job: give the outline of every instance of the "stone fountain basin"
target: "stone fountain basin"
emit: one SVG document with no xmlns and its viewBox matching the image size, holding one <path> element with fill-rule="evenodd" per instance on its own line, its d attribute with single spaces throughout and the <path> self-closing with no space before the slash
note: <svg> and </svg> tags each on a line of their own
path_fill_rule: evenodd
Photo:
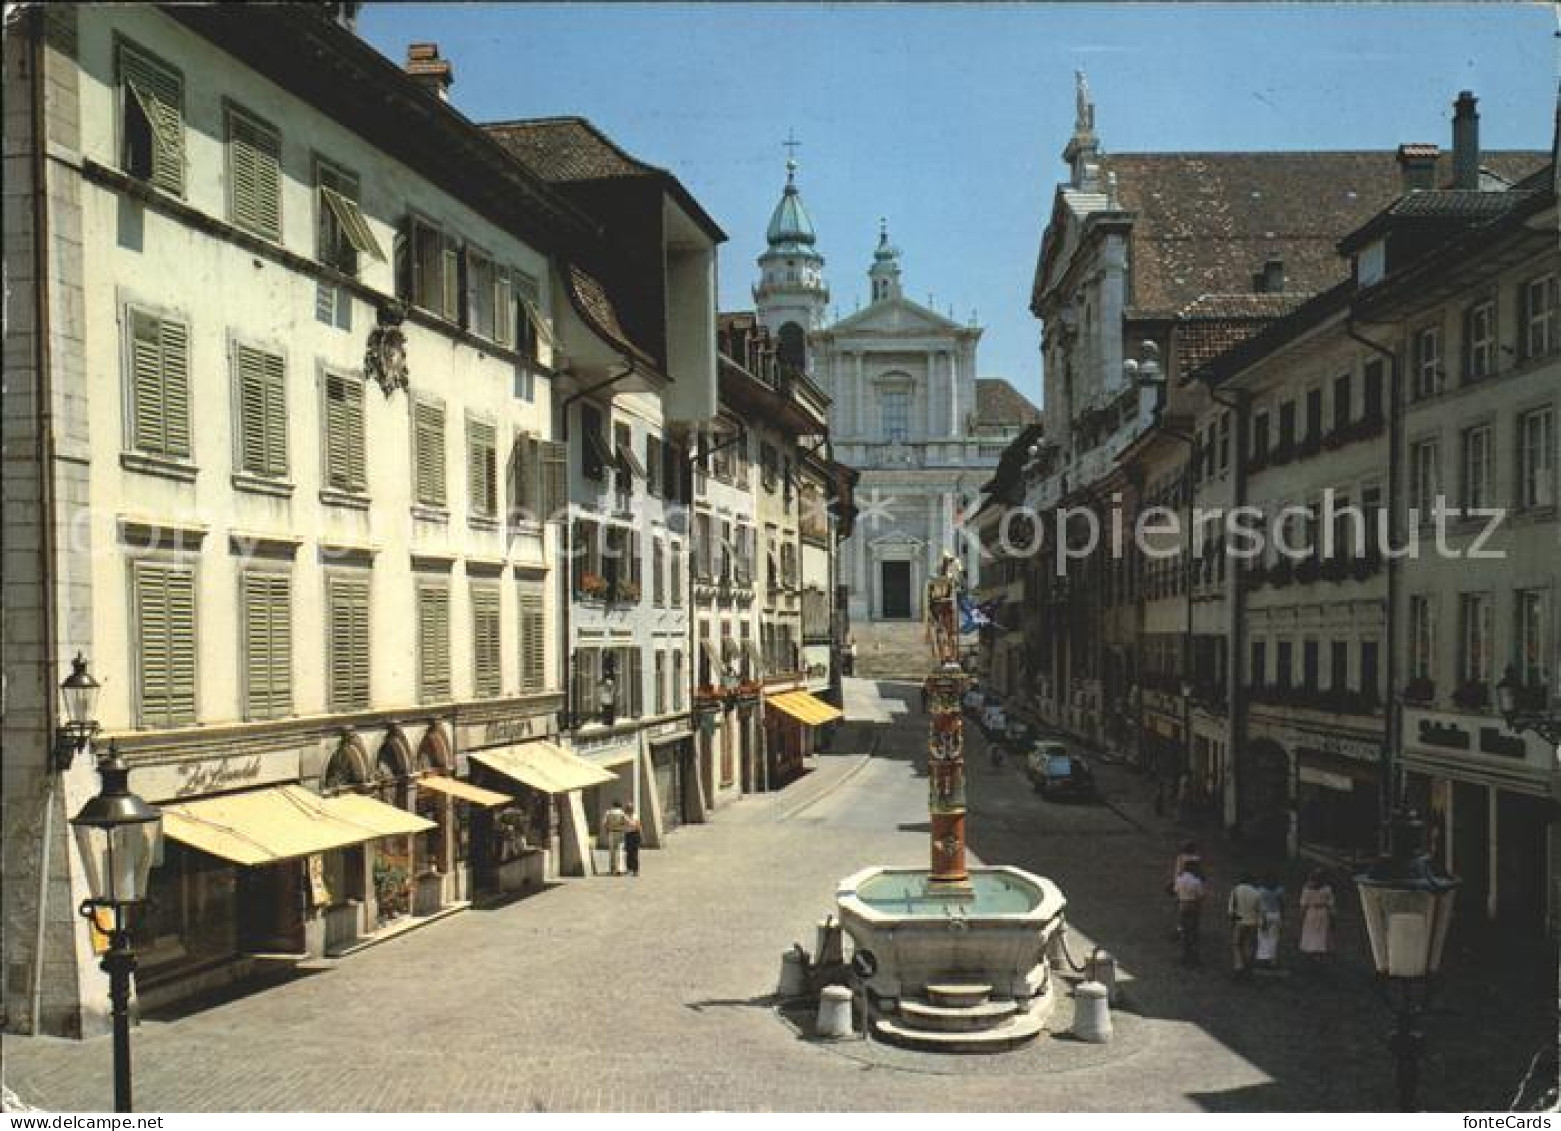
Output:
<svg viewBox="0 0 1561 1131">
<path fill-rule="evenodd" d="M 858 951 L 870 951 L 878 964 L 863 985 L 880 1010 L 895 1011 L 901 998 L 927 998 L 927 985 L 976 984 L 991 986 L 993 998 L 1014 1000 L 1021 1010 L 1049 1012 L 1053 997 L 1046 954 L 1053 933 L 1059 928 L 1066 900 L 1054 882 L 1009 865 L 970 868 L 971 895 L 951 896 L 929 888 L 926 868 L 874 866 L 839 881 L 836 899 L 842 928 Z"/>
</svg>

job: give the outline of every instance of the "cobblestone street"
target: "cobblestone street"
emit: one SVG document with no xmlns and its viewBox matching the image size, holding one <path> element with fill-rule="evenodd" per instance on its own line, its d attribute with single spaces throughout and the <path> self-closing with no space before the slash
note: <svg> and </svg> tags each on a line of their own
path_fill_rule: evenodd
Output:
<svg viewBox="0 0 1561 1131">
<path fill-rule="evenodd" d="M 1047 1036 L 1028 1049 L 989 1058 L 878 1057 L 860 1042 L 824 1045 L 803 1040 L 771 1007 L 781 953 L 795 940 L 812 946 L 812 924 L 829 909 L 835 880 L 869 863 L 921 863 L 925 856 L 925 787 L 915 686 L 850 682 L 847 725 L 814 771 L 783 792 L 727 806 L 709 824 L 676 831 L 665 850 L 648 854 L 643 877 L 576 880 L 503 908 L 462 914 L 340 962 L 300 972 L 280 984 L 182 1014 L 145 1019 L 134 1035 L 136 1099 L 141 1110 L 938 1110 L 1164 1110 L 1375 1109 L 1391 1105 L 1385 1012 L 1362 969 L 1358 917 L 1346 892 L 1342 959 L 1336 967 L 1237 985 L 1225 973 L 1214 913 L 1207 920 L 1207 968 L 1189 973 L 1176 966 L 1162 881 L 1177 829 L 1152 813 L 1146 783 L 1117 765 L 1098 766 L 1105 804 L 1051 804 L 1033 796 L 1013 764 L 992 768 L 977 737 L 970 742 L 972 848 L 983 860 L 1015 863 L 1053 877 L 1067 893 L 1075 956 L 1099 942 L 1119 957 L 1126 986 L 1114 1044 L 1100 1047 Z M 1426 1102 L 1435 1109 L 1505 1109 L 1554 1024 L 1546 955 L 1511 956 L 1496 964 L 1462 951 L 1447 962 L 1449 988 L 1427 1021 Z M 46 1109 L 105 1109 L 109 1103 L 109 1042 L 4 1038 L 5 1084 L 27 1102 Z M 1215 910 L 1241 861 L 1210 844 Z M 1061 1002 L 1052 1029 L 1066 1030 L 1072 1005 Z"/>
</svg>

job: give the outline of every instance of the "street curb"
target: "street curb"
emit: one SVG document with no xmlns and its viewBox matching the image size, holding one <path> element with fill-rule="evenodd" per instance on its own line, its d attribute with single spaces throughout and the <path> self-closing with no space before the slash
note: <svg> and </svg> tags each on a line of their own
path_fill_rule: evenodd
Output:
<svg viewBox="0 0 1561 1131">
<path fill-rule="evenodd" d="M 783 822 L 792 819 L 812 806 L 830 796 L 850 781 L 863 770 L 876 752 L 878 741 L 875 734 L 871 749 L 858 757 L 856 763 L 843 773 L 835 782 L 816 794 L 780 814 L 778 820 Z"/>
</svg>

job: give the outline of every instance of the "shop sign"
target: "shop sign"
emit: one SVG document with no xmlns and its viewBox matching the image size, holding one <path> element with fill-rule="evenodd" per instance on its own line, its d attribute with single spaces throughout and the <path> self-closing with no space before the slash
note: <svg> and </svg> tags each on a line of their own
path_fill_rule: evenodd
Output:
<svg viewBox="0 0 1561 1131">
<path fill-rule="evenodd" d="M 250 753 L 134 767 L 131 787 L 147 801 L 164 801 L 189 798 L 276 783 L 298 781 L 300 772 L 300 757 L 298 749 L 280 751 Z"/>
<path fill-rule="evenodd" d="M 1267 725 L 1252 729 L 1290 749 L 1305 747 L 1321 753 L 1376 765 L 1381 760 L 1380 743 L 1349 738 L 1338 734 L 1309 732 L 1281 726 Z"/>
<path fill-rule="evenodd" d="M 1497 724 L 1464 716 L 1444 714 L 1430 711 L 1410 710 L 1405 712 L 1404 721 L 1405 744 L 1410 751 L 1418 749 L 1429 753 L 1474 754 L 1528 763 L 1534 768 L 1543 770 L 1548 764 L 1550 752 L 1539 738 L 1529 742 L 1528 736 L 1514 734 Z"/>
<path fill-rule="evenodd" d="M 515 745 L 525 741 L 546 736 L 552 733 L 553 716 L 548 713 L 538 714 L 514 715 L 491 719 L 482 722 L 464 723 L 459 726 L 459 743 L 462 749 L 477 749 L 494 746 Z"/>
<path fill-rule="evenodd" d="M 1298 766 L 1297 775 L 1299 783 L 1318 785 L 1331 790 L 1341 792 L 1353 792 L 1354 780 L 1347 775 L 1334 773 L 1303 764 Z"/>
<path fill-rule="evenodd" d="M 621 735 L 595 739 L 576 735 L 569 740 L 575 753 L 604 766 L 611 766 L 634 758 L 638 752 L 637 736 L 626 741 Z"/>
</svg>

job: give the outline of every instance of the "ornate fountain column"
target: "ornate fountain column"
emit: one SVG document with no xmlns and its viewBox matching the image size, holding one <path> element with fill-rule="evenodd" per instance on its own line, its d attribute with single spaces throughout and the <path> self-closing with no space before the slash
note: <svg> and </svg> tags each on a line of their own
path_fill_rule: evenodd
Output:
<svg viewBox="0 0 1561 1131">
<path fill-rule="evenodd" d="M 945 551 L 938 573 L 926 585 L 925 618 L 935 667 L 924 683 L 929 721 L 929 803 L 931 854 L 929 886 L 951 893 L 971 892 L 966 859 L 966 794 L 963 749 L 962 697 L 968 680 L 959 662 L 959 619 L 958 600 L 962 590 L 962 569 L 956 557 Z"/>
</svg>

